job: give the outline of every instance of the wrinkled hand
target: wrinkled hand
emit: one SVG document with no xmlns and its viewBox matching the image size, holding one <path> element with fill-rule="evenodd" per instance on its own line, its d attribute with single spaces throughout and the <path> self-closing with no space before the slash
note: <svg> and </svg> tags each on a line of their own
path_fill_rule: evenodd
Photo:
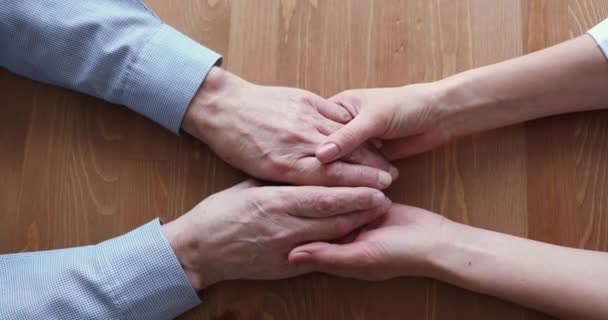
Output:
<svg viewBox="0 0 608 320">
<path fill-rule="evenodd" d="M 435 99 L 439 93 L 435 83 L 426 83 L 391 88 L 359 89 L 345 91 L 329 99 L 349 110 L 354 119 L 337 131 L 327 137 L 316 153 L 318 159 L 324 163 L 328 163 L 347 155 L 370 139 L 379 139 L 382 144 L 381 151 L 390 160 L 398 159 L 427 151 L 449 140 L 450 136 L 440 122 L 442 116 L 440 109 L 436 106 Z"/>
<path fill-rule="evenodd" d="M 403 205 L 393 204 L 388 213 L 363 228 L 353 241 L 345 244 L 336 244 L 325 242 L 320 242 L 305 244 L 291 251 L 289 255 L 289 261 L 296 266 L 312 266 L 317 271 L 344 277 L 348 277 L 369 280 L 379 280 L 402 276 L 430 276 L 432 256 L 438 246 L 444 241 L 444 229 L 449 225 L 454 223 L 441 216 L 418 208 Z"/>
<path fill-rule="evenodd" d="M 219 156 L 232 165 L 260 179 L 303 185 L 349 186 L 366 186 L 382 189 L 389 186 L 398 173 L 372 146 L 361 144 L 340 161 L 324 165 L 315 157 L 315 150 L 328 135 L 342 127 L 344 122 L 350 120 L 350 114 L 345 109 L 310 92 L 294 88 L 261 86 L 250 83 L 219 68 L 213 68 L 188 109 L 182 126 L 185 130 L 209 145 Z"/>
<path fill-rule="evenodd" d="M 291 265 L 286 259 L 290 250 L 303 243 L 314 241 L 326 241 L 342 237 L 384 214 L 390 206 L 390 200 L 379 190 L 364 187 L 354 188 L 337 187 L 333 188 L 308 186 L 298 187 L 258 187 L 254 181 L 248 181 L 209 197 L 185 215 L 163 226 L 166 235 L 194 288 L 199 290 L 219 281 L 235 279 L 278 279 L 294 276 L 311 271 L 311 267 Z"/>
</svg>

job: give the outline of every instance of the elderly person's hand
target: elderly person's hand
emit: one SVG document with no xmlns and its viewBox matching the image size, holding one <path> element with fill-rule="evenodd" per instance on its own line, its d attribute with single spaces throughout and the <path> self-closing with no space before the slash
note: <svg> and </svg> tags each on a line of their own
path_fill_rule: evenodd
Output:
<svg viewBox="0 0 608 320">
<path fill-rule="evenodd" d="M 188 132 L 206 143 L 225 161 L 253 176 L 265 180 L 284 182 L 301 185 L 346 186 L 365 186 L 381 189 L 388 187 L 397 175 L 397 169 L 391 166 L 372 146 L 364 144 L 355 148 L 340 161 L 324 165 L 315 156 L 315 150 L 328 135 L 341 128 L 344 122 L 350 120 L 350 114 L 342 107 L 307 91 L 292 88 L 255 85 L 219 68 L 214 67 L 188 109 L 182 127 Z"/>
<path fill-rule="evenodd" d="M 390 206 L 390 200 L 381 192 L 375 189 L 362 187 L 357 188 L 304 186 L 300 187 L 260 187 L 254 182 L 248 181 L 209 197 L 185 215 L 163 226 L 168 239 L 194 288 L 199 290 L 219 281 L 237 279 L 277 279 L 290 277 L 312 271 L 312 266 L 294 266 L 287 261 L 288 253 L 298 245 L 313 241 L 327 241 L 340 238 L 383 215 Z"/>
</svg>

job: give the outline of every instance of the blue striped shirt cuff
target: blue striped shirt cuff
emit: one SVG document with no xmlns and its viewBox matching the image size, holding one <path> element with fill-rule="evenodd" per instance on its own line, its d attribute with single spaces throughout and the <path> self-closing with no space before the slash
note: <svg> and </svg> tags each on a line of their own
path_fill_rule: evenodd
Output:
<svg viewBox="0 0 608 320">
<path fill-rule="evenodd" d="M 102 269 L 106 271 L 109 282 L 110 291 L 114 293 L 114 301 L 124 318 L 133 319 L 169 319 L 174 318 L 197 305 L 201 302 L 197 294 L 191 285 L 161 228 L 158 218 L 122 236 L 97 244 L 98 255 Z"/>
<path fill-rule="evenodd" d="M 202 84 L 210 69 L 221 61 L 221 56 L 213 51 L 199 44 L 167 24 L 162 24 L 159 28 L 142 47 L 134 62 L 128 68 L 127 77 L 125 82 L 123 103 L 131 109 L 153 120 L 175 133 L 179 134 L 184 115 L 192 99 Z"/>
</svg>

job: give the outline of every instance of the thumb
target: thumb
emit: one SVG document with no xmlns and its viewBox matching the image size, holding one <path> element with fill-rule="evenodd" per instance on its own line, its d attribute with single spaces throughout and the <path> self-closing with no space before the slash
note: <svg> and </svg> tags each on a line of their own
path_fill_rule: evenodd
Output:
<svg viewBox="0 0 608 320">
<path fill-rule="evenodd" d="M 363 252 L 361 243 L 356 242 L 345 244 L 334 244 L 323 242 L 313 242 L 297 247 L 289 253 L 288 258 L 290 263 L 298 265 L 313 265 L 315 271 L 331 274 L 338 276 L 356 278 L 362 278 L 361 274 L 359 271 L 362 265 Z"/>
<path fill-rule="evenodd" d="M 316 156 L 320 162 L 327 163 L 336 160 L 349 154 L 369 139 L 374 137 L 378 134 L 379 128 L 374 123 L 373 119 L 364 113 L 359 113 L 354 119 L 332 134 L 328 136 L 326 140 L 316 151 Z"/>
</svg>

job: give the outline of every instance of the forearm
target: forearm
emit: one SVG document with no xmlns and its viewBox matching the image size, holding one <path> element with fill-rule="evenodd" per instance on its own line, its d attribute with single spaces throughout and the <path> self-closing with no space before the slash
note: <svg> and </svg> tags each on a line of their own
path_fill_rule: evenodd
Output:
<svg viewBox="0 0 608 320">
<path fill-rule="evenodd" d="M 491 295 L 546 312 L 563 318 L 606 319 L 608 315 L 607 295 L 608 289 L 608 253 L 591 251 L 562 247 L 503 234 L 454 223 L 445 228 L 445 239 L 451 240 L 442 242 L 433 256 L 432 277 L 475 291 Z"/>
<path fill-rule="evenodd" d="M 437 82 L 440 89 L 437 101 L 438 107 L 444 115 L 444 128 L 454 136 L 460 136 L 484 130 L 513 124 L 537 118 L 558 114 L 603 108 L 608 107 L 608 65 L 602 51 L 590 36 L 585 35 L 552 47 L 514 59 L 464 72 Z"/>
</svg>

